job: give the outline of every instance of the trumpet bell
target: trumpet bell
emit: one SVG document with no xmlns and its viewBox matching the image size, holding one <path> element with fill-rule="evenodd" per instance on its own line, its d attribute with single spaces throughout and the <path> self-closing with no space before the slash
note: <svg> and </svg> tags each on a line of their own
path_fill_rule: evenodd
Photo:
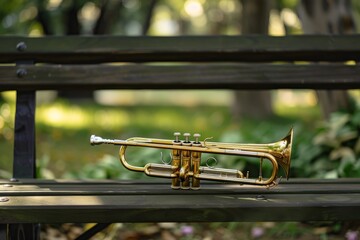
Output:
<svg viewBox="0 0 360 240">
<path fill-rule="evenodd" d="M 291 128 L 288 134 L 281 140 L 276 143 L 274 143 L 275 146 L 279 146 L 276 151 L 271 151 L 270 153 L 274 155 L 276 160 L 283 169 L 285 173 L 287 179 L 289 178 L 291 161 L 291 155 L 293 136 L 293 128 Z"/>
<path fill-rule="evenodd" d="M 280 140 L 276 142 L 265 144 L 246 144 L 230 143 L 208 142 L 203 143 L 206 147 L 213 148 L 227 149 L 236 150 L 240 150 L 248 152 L 260 153 L 266 153 L 270 154 L 274 157 L 276 161 L 283 169 L 287 179 L 289 178 L 290 171 L 291 157 L 291 153 L 293 137 L 293 128 L 291 128 L 286 136 Z"/>
</svg>

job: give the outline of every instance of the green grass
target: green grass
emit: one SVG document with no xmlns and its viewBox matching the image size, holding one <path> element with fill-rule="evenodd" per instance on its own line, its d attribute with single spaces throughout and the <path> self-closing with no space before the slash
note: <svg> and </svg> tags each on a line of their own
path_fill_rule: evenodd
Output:
<svg viewBox="0 0 360 240">
<path fill-rule="evenodd" d="M 75 104 L 59 100 L 53 103 L 38 105 L 36 112 L 36 153 L 39 164 L 53 174 L 47 174 L 48 177 L 62 177 L 67 172 L 80 173 L 86 164 L 94 164 L 108 155 L 117 158 L 118 146 L 102 146 L 92 147 L 89 143 L 89 137 L 93 134 L 99 135 L 105 138 L 113 138 L 124 139 L 136 136 L 155 138 L 162 138 L 171 139 L 175 131 L 195 133 L 200 133 L 203 139 L 207 137 L 213 137 L 212 141 L 265 143 L 274 141 L 283 137 L 292 126 L 303 128 L 303 121 L 299 118 L 295 118 L 291 115 L 262 120 L 243 119 L 239 121 L 234 120 L 228 106 L 204 106 L 200 105 L 191 107 L 187 106 L 146 105 L 134 106 L 104 106 L 95 104 L 91 102 L 82 102 Z M 2 159 L 12 159 L 12 137 L 8 139 L 1 138 Z M 0 164 L 1 169 L 11 172 L 11 161 L 2 160 Z"/>
</svg>

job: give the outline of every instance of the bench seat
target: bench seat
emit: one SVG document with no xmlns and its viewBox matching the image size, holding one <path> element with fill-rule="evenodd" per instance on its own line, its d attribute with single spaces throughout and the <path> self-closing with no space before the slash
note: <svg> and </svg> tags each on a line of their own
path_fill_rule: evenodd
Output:
<svg viewBox="0 0 360 240">
<path fill-rule="evenodd" d="M 171 190 L 169 181 L 161 180 L 116 181 L 106 180 L 99 181 L 51 180 L 22 179 L 15 182 L 0 180 L 0 223 L 36 223 L 91 222 L 103 223 L 118 222 L 190 222 L 263 221 L 317 221 L 360 220 L 360 215 L 355 213 L 360 212 L 360 179 L 319 180 L 313 179 L 297 179 L 283 180 L 277 187 L 269 189 L 255 186 L 253 187 L 211 182 L 202 182 L 202 190 Z"/>
</svg>

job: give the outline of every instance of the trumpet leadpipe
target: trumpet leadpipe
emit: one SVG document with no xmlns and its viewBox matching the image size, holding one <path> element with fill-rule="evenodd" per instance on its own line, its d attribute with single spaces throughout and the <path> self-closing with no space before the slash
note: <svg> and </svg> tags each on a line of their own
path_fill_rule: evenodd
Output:
<svg viewBox="0 0 360 240">
<path fill-rule="evenodd" d="M 91 135 L 90 140 L 90 144 L 94 146 L 95 145 L 105 144 L 122 145 L 126 145 L 126 140 L 109 139 L 105 139 L 99 136 L 93 135 Z"/>
<path fill-rule="evenodd" d="M 229 155 L 239 155 L 253 157 L 258 157 L 263 156 L 264 152 L 256 152 L 248 150 L 232 149 L 228 149 L 213 147 L 206 147 L 202 142 L 200 146 L 196 145 L 185 145 L 183 144 L 179 145 L 173 144 L 172 140 L 155 139 L 139 138 L 136 137 L 125 140 L 115 139 L 105 139 L 98 136 L 92 135 L 90 139 L 91 145 L 110 144 L 114 145 L 127 146 L 132 146 L 145 147 L 165 149 L 171 149 L 183 151 L 183 150 L 198 151 L 204 153 L 222 154 Z"/>
</svg>

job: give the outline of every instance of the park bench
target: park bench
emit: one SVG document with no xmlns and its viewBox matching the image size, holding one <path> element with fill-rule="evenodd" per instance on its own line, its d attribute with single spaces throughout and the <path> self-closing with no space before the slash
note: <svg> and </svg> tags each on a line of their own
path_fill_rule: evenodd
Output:
<svg viewBox="0 0 360 240">
<path fill-rule="evenodd" d="M 180 191 L 172 190 L 168 181 L 161 181 L 151 178 L 147 181 L 141 180 L 122 181 L 108 180 L 51 180 L 35 179 L 35 95 L 37 90 L 85 90 L 108 89 L 230 89 L 234 90 L 273 89 L 360 89 L 360 65 L 344 65 L 343 61 L 360 61 L 360 36 L 294 36 L 280 37 L 258 36 L 138 37 L 95 37 L 77 36 L 32 38 L 4 36 L 0 38 L 0 91 L 17 90 L 13 170 L 13 178 L 0 180 L 0 239 L 38 239 L 38 223 L 99 223 L 78 239 L 86 239 L 112 222 L 178 222 L 283 221 L 327 221 L 360 220 L 360 203 L 360 179 L 290 179 L 271 189 L 259 188 L 212 182 L 206 183 L 200 191 Z M 180 62 L 176 65 L 142 64 L 155 62 Z M 292 64 L 297 61 L 324 62 L 324 64 Z M 135 64 L 105 64 L 118 62 Z M 2 157 L 0 161 L 12 161 Z"/>
</svg>

